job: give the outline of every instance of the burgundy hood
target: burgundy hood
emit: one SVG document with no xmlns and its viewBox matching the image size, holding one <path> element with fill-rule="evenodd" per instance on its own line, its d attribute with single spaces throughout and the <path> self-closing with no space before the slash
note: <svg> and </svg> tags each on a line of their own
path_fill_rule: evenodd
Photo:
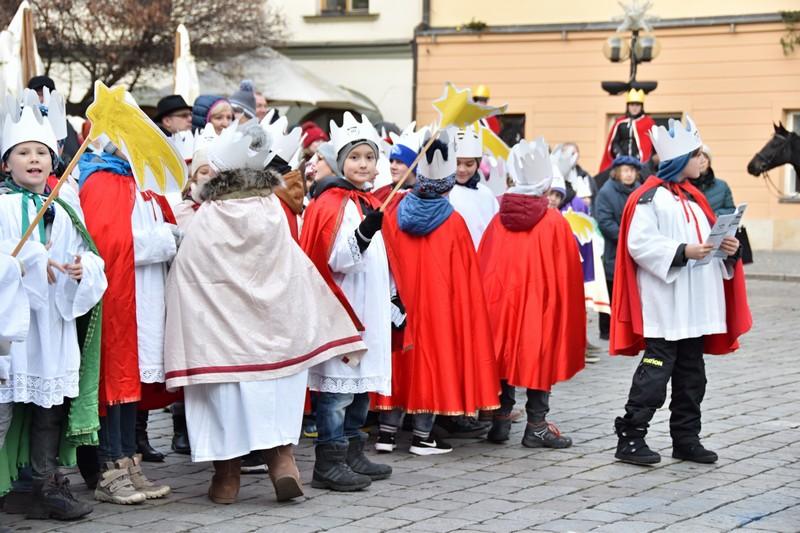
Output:
<svg viewBox="0 0 800 533">
<path fill-rule="evenodd" d="M 511 193 L 506 193 L 501 197 L 499 214 L 501 223 L 510 231 L 526 231 L 531 229 L 540 221 L 547 211 L 548 207 L 548 202 L 545 197 Z"/>
</svg>

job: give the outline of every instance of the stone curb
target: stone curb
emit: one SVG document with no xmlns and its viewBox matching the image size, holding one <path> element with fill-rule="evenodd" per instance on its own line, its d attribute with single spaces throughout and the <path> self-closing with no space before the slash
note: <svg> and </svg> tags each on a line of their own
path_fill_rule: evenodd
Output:
<svg viewBox="0 0 800 533">
<path fill-rule="evenodd" d="M 794 282 L 800 282 L 800 275 L 795 274 L 775 273 L 752 273 L 746 272 L 746 279 L 757 280 L 775 281 Z"/>
</svg>

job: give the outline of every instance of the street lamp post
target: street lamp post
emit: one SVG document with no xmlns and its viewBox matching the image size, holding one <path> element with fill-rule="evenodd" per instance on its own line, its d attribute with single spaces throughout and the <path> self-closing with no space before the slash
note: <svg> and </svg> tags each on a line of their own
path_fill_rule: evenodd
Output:
<svg viewBox="0 0 800 533">
<path fill-rule="evenodd" d="M 656 81 L 637 81 L 636 77 L 639 63 L 648 62 L 657 57 L 660 50 L 660 44 L 652 33 L 652 28 L 649 23 L 649 18 L 645 15 L 652 4 L 649 0 L 640 5 L 638 0 L 634 0 L 628 5 L 620 3 L 624 12 L 622 22 L 617 29 L 617 33 L 608 39 L 603 48 L 603 53 L 608 60 L 616 63 L 630 59 L 630 74 L 627 82 L 617 81 L 601 81 L 601 88 L 613 96 L 634 89 L 639 89 L 647 93 L 655 90 L 658 84 Z M 631 34 L 629 43 L 619 34 L 630 30 Z"/>
</svg>

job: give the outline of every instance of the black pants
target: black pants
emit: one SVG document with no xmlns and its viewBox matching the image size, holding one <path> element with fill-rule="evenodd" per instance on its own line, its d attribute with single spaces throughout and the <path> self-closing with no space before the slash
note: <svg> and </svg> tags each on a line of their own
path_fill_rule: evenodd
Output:
<svg viewBox="0 0 800 533">
<path fill-rule="evenodd" d="M 100 424 L 98 458 L 102 466 L 109 462 L 113 462 L 124 457 L 133 457 L 136 452 L 135 433 L 137 409 L 137 402 L 107 406 L 106 416 L 100 418 Z"/>
<path fill-rule="evenodd" d="M 58 455 L 65 410 L 65 404 L 44 408 L 34 404 L 28 404 L 31 413 L 30 442 L 30 463 L 34 480 L 45 479 L 57 471 L 58 467 Z"/>
<path fill-rule="evenodd" d="M 600 334 L 608 336 L 610 332 L 610 314 L 603 313 L 599 313 L 598 319 L 599 329 Z M 609 297 L 609 303 L 610 305 L 613 293 L 613 280 L 606 279 L 606 283 Z"/>
<path fill-rule="evenodd" d="M 645 339 L 646 347 L 644 355 L 634 375 L 627 403 L 625 407 L 626 414 L 622 420 L 629 429 L 645 431 L 656 410 L 665 403 L 668 382 L 672 379 L 672 397 L 670 405 L 670 434 L 675 445 L 686 445 L 698 442 L 701 429 L 701 404 L 706 390 L 706 379 L 703 355 L 703 337 L 674 341 L 652 338 Z"/>
<path fill-rule="evenodd" d="M 532 424 L 540 424 L 545 421 L 546 416 L 549 412 L 549 402 L 550 392 L 533 389 L 527 389 L 526 413 L 528 422 Z M 516 402 L 515 397 L 515 387 L 509 385 L 506 380 L 501 380 L 500 407 L 496 413 L 500 416 L 506 416 L 510 415 Z"/>
</svg>

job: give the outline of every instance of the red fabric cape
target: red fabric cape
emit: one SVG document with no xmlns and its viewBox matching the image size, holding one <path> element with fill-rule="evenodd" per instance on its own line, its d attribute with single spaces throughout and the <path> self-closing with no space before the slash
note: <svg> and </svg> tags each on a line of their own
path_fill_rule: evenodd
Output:
<svg viewBox="0 0 800 533">
<path fill-rule="evenodd" d="M 556 210 L 549 208 L 542 219 L 528 231 L 511 231 L 502 224 L 499 215 L 495 215 L 484 234 L 478 252 L 488 310 L 494 336 L 494 347 L 498 360 L 500 376 L 512 385 L 548 392 L 555 383 L 569 379 L 585 367 L 586 319 L 581 262 L 575 238 L 566 219 Z"/>
<path fill-rule="evenodd" d="M 637 355 L 644 347 L 642 309 L 636 274 L 637 265 L 628 252 L 627 242 L 629 229 L 638 201 L 643 194 L 663 184 L 663 180 L 651 175 L 643 185 L 630 194 L 624 209 L 621 220 L 614 279 L 609 351 L 613 355 Z M 733 279 L 724 281 L 727 332 L 723 334 L 708 335 L 704 337 L 704 353 L 719 355 L 730 353 L 739 348 L 738 337 L 749 331 L 752 325 L 752 319 L 747 300 L 744 271 L 741 260 L 735 263 Z M 702 192 L 685 180 L 681 186 L 703 210 L 709 222 L 713 226 L 715 219 L 713 212 Z"/>
<path fill-rule="evenodd" d="M 440 226 L 426 236 L 414 236 L 400 230 L 397 221 L 397 209 L 401 196 L 388 205 L 384 218 L 382 232 L 391 268 L 399 293 L 407 312 L 407 322 L 404 331 L 404 350 L 393 353 L 392 397 L 380 396 L 375 401 L 379 409 L 398 407 L 408 412 L 431 412 L 448 415 L 472 414 L 479 409 L 494 409 L 498 407 L 499 382 L 491 332 L 477 258 L 467 227 L 461 216 L 455 212 Z"/>
<path fill-rule="evenodd" d="M 297 216 L 288 204 L 284 200 L 279 198 L 280 203 L 286 216 L 292 238 L 297 242 L 299 242 L 299 230 Z"/>
<path fill-rule="evenodd" d="M 373 191 L 372 193 L 381 203 L 386 200 L 396 184 L 390 183 L 379 188 Z"/>
<path fill-rule="evenodd" d="M 108 288 L 103 297 L 103 308 L 99 394 L 101 410 L 107 405 L 133 402 L 142 400 L 140 407 L 153 409 L 165 406 L 179 399 L 179 395 L 166 393 L 163 384 L 153 384 L 141 385 L 138 364 L 138 342 L 135 289 L 135 270 L 131 215 L 137 190 L 133 177 L 120 175 L 106 171 L 97 171 L 87 179 L 80 190 L 80 200 L 87 228 L 105 262 L 105 272 L 108 282 Z M 162 209 L 166 221 L 176 223 L 165 197 L 148 191 L 145 196 L 156 201 Z"/>
<path fill-rule="evenodd" d="M 652 152 L 652 141 L 649 135 L 650 130 L 655 124 L 654 120 L 648 115 L 644 115 L 634 120 L 638 139 L 639 157 L 640 161 L 645 162 L 650 159 Z M 611 129 L 607 138 L 605 149 L 601 162 L 599 172 L 602 172 L 612 165 L 614 157 L 611 151 L 611 144 L 619 126 L 623 122 L 628 120 L 628 116 L 624 116 L 617 119 Z"/>
<path fill-rule="evenodd" d="M 303 230 L 300 237 L 300 246 L 313 262 L 328 285 L 345 308 L 356 327 L 360 331 L 364 331 L 364 327 L 341 289 L 333 279 L 333 275 L 328 263 L 339 228 L 347 201 L 353 200 L 360 213 L 361 211 L 360 198 L 373 208 L 379 207 L 380 203 L 373 195 L 364 192 L 335 187 L 327 190 L 310 202 L 304 213 L 304 219 Z"/>
</svg>

